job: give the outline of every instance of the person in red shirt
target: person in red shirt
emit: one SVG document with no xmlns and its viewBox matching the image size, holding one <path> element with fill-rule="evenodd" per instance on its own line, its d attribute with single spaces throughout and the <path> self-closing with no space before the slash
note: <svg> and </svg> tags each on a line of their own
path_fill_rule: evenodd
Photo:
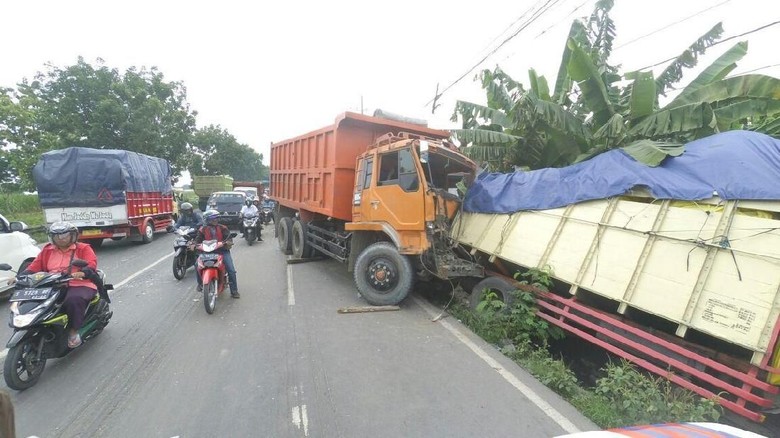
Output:
<svg viewBox="0 0 780 438">
<path fill-rule="evenodd" d="M 68 317 L 69 329 L 68 348 L 75 348 L 82 344 L 78 331 L 83 325 L 86 309 L 90 301 L 94 298 L 98 291 L 96 283 L 99 279 L 97 272 L 97 258 L 95 252 L 89 244 L 78 242 L 78 228 L 69 222 L 54 222 L 48 230 L 50 243 L 46 244 L 38 255 L 22 274 L 29 274 L 37 272 L 64 272 L 69 273 L 73 279 L 69 281 L 68 288 L 62 307 Z M 80 259 L 87 262 L 87 266 L 83 268 L 71 265 L 74 259 Z"/>
</svg>

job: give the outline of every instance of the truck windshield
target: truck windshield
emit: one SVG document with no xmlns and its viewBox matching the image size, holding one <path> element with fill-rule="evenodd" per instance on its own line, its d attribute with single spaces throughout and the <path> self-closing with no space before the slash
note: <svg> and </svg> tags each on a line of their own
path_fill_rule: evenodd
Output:
<svg viewBox="0 0 780 438">
<path fill-rule="evenodd" d="M 422 165 L 424 170 L 425 178 L 430 188 L 443 189 L 454 195 L 459 195 L 456 184 L 462 181 L 468 185 L 469 179 L 473 172 L 469 167 L 449 157 L 439 149 L 429 151 L 427 160 Z"/>
</svg>

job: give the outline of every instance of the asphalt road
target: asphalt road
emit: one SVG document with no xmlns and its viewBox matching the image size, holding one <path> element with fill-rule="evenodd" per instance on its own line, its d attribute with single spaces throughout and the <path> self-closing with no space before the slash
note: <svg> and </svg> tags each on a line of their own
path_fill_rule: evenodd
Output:
<svg viewBox="0 0 780 438">
<path fill-rule="evenodd" d="M 119 286 L 112 294 L 113 320 L 102 334 L 64 358 L 49 361 L 38 385 L 23 392 L 11 391 L 0 381 L 0 389 L 9 391 L 15 405 L 18 436 L 61 437 L 391 437 L 550 437 L 580 430 L 595 430 L 595 425 L 451 317 L 431 321 L 442 311 L 415 294 L 403 302 L 400 311 L 347 314 L 336 313 L 339 308 L 364 305 L 343 265 L 329 260 L 287 266 L 270 232 L 265 231 L 266 242 L 249 247 L 240 239 L 233 250 L 242 298 L 219 297 L 215 313 L 207 316 L 191 269 L 182 281 L 174 280 L 171 270 L 173 235 L 158 234 L 150 245 L 108 241 L 96 253 L 109 281 Z M 11 332 L 4 324 L 0 336 L 9 337 Z"/>
</svg>

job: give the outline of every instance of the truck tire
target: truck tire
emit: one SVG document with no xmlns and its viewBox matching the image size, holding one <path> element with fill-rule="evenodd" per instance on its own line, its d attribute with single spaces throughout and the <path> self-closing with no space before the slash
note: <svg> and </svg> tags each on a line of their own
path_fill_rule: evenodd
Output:
<svg viewBox="0 0 780 438">
<path fill-rule="evenodd" d="M 142 235 L 142 242 L 145 244 L 151 243 L 154 237 L 154 227 L 151 221 L 147 221 L 144 227 L 144 231 Z"/>
<path fill-rule="evenodd" d="M 409 258 L 399 253 L 395 246 L 387 242 L 377 242 L 367 247 L 357 258 L 354 269 L 354 280 L 359 291 L 368 303 L 372 305 L 394 305 L 399 303 L 408 295 L 412 288 L 414 276 L 412 265 Z"/>
<path fill-rule="evenodd" d="M 279 222 L 277 233 L 277 238 L 279 249 L 286 255 L 291 254 L 292 250 L 291 245 L 292 219 L 289 217 L 283 217 Z"/>
<path fill-rule="evenodd" d="M 494 276 L 492 277 L 487 277 L 482 280 L 473 287 L 469 299 L 469 305 L 472 310 L 476 309 L 477 307 L 484 298 L 487 292 L 494 292 L 502 302 L 509 308 L 514 303 L 514 296 L 513 291 L 518 289 L 503 278 Z"/>
<path fill-rule="evenodd" d="M 297 220 L 293 223 L 291 235 L 291 247 L 292 255 L 296 258 L 303 259 L 312 257 L 312 248 L 306 241 L 306 224 L 299 220 Z"/>
<path fill-rule="evenodd" d="M 101 239 L 91 239 L 87 240 L 87 243 L 94 249 L 100 248 L 102 246 L 104 239 L 100 238 Z"/>
</svg>

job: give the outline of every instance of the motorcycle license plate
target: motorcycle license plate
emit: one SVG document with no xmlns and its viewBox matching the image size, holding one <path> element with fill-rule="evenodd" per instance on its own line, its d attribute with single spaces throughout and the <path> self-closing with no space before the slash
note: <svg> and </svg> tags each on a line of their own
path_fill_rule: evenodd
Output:
<svg viewBox="0 0 780 438">
<path fill-rule="evenodd" d="M 218 259 L 219 255 L 217 254 L 207 253 L 209 254 L 201 254 L 200 256 L 203 261 L 215 261 Z"/>
<path fill-rule="evenodd" d="M 16 301 L 39 300 L 44 300 L 48 298 L 53 288 L 30 288 L 28 289 L 21 289 L 15 290 L 9 301 Z"/>
</svg>

